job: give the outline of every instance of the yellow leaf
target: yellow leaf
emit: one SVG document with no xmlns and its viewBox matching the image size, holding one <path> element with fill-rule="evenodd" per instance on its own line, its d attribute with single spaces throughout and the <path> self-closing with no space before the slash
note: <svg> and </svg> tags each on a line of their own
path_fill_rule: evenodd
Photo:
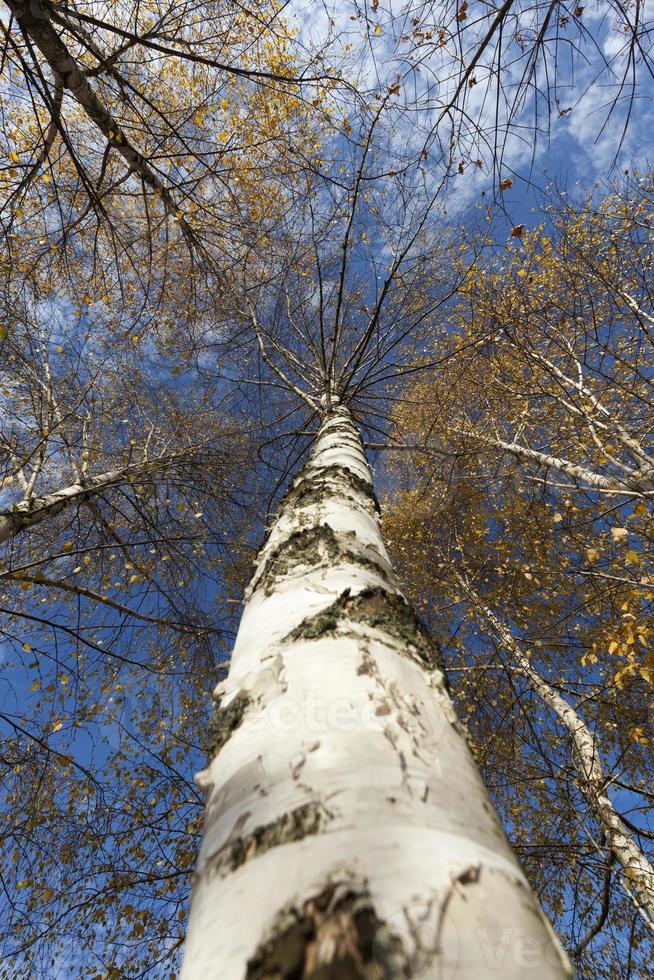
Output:
<svg viewBox="0 0 654 980">
<path fill-rule="evenodd" d="M 623 678 L 633 673 L 634 667 L 632 664 L 628 664 L 619 670 L 614 676 L 614 680 L 617 686 L 620 690 L 624 690 L 624 682 Z"/>
<path fill-rule="evenodd" d="M 72 550 L 74 545 L 72 541 L 65 541 L 63 545 L 63 549 L 64 551 L 68 551 Z"/>
<path fill-rule="evenodd" d="M 60 730 L 63 726 L 63 722 L 61 720 L 57 720 L 52 726 L 52 732 L 56 732 Z"/>
<path fill-rule="evenodd" d="M 31 652 L 32 649 L 29 643 L 25 642 L 22 647 L 25 652 Z"/>
<path fill-rule="evenodd" d="M 614 654 L 617 650 L 619 645 L 617 641 L 613 640 L 609 645 L 608 650 L 609 654 Z"/>
<path fill-rule="evenodd" d="M 378 36 L 382 34 L 382 29 L 380 25 L 376 25 L 374 32 L 374 34 Z"/>
<path fill-rule="evenodd" d="M 29 690 L 33 692 L 38 690 L 41 686 L 41 679 L 36 679 Z"/>
<path fill-rule="evenodd" d="M 20 158 L 16 152 L 14 151 L 10 151 L 8 155 L 11 162 L 16 163 L 16 164 L 20 163 Z"/>
</svg>

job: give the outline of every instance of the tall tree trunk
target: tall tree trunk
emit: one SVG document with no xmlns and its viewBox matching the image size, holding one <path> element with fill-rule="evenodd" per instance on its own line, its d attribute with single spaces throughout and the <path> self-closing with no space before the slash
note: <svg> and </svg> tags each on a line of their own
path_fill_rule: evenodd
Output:
<svg viewBox="0 0 654 980">
<path fill-rule="evenodd" d="M 206 828 L 194 885 L 182 978 L 186 980 L 258 980 L 380 978 L 404 977 L 523 980 L 526 971 L 542 980 L 570 976 L 568 964 L 509 847 L 468 748 L 445 687 L 437 649 L 399 591 L 380 533 L 370 472 L 355 425 L 345 407 L 338 406 L 324 418 L 312 457 L 289 491 L 262 551 L 249 590 L 227 680 L 220 686 L 214 759 L 197 781 L 208 790 Z"/>
</svg>

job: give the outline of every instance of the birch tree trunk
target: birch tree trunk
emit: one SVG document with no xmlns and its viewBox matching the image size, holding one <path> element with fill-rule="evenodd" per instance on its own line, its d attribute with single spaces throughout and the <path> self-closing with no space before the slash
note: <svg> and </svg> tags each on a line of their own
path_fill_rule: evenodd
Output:
<svg viewBox="0 0 654 980">
<path fill-rule="evenodd" d="M 90 476 L 61 489 L 38 496 L 29 497 L 13 505 L 10 510 L 0 510 L 0 544 L 6 542 L 22 532 L 58 514 L 70 506 L 78 505 L 114 487 L 149 477 L 183 454 L 175 456 L 129 464 L 119 469 L 111 470 L 94 476 Z"/>
<path fill-rule="evenodd" d="M 509 629 L 467 584 L 460 580 L 480 612 L 500 641 L 512 655 L 511 670 L 525 678 L 532 689 L 556 715 L 571 737 L 573 748 L 572 757 L 578 779 L 579 788 L 606 837 L 610 850 L 625 871 L 625 886 L 634 899 L 650 929 L 654 928 L 654 868 L 635 840 L 612 803 L 608 793 L 609 780 L 605 776 L 595 736 L 579 714 L 534 667 L 527 652 L 518 644 Z"/>
<path fill-rule="evenodd" d="M 287 495 L 261 554 L 248 592 L 227 680 L 219 686 L 214 759 L 196 779 L 208 792 L 205 834 L 194 882 L 182 980 L 264 980 L 422 977 L 437 980 L 523 979 L 526 975 L 545 980 L 570 976 L 570 968 L 509 847 L 468 748 L 445 687 L 437 649 L 400 593 L 381 538 L 370 472 L 355 425 L 344 406 L 326 413 L 312 456 Z"/>
</svg>

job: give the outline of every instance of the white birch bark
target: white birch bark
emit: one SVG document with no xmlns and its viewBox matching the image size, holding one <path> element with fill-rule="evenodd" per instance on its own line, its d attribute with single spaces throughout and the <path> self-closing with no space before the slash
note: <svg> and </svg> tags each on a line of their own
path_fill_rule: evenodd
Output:
<svg viewBox="0 0 654 980">
<path fill-rule="evenodd" d="M 381 538 L 368 465 L 357 432 L 345 407 L 326 414 L 311 458 L 289 492 L 260 555 L 249 590 L 227 680 L 217 687 L 216 755 L 197 779 L 208 792 L 205 832 L 194 883 L 182 978 L 188 980 L 263 980 L 421 977 L 429 980 L 537 977 L 541 980 L 571 976 L 568 962 L 511 852 L 470 753 L 447 692 L 436 649 L 401 595 Z"/>
<path fill-rule="evenodd" d="M 148 460 L 132 464 L 93 476 L 89 476 L 64 488 L 35 497 L 30 496 L 16 504 L 9 510 L 0 510 L 0 543 L 4 543 L 23 531 L 49 518 L 53 517 L 71 505 L 79 504 L 108 489 L 147 477 L 169 463 L 173 456 L 165 459 Z"/>
<path fill-rule="evenodd" d="M 529 685 L 556 715 L 569 734 L 573 747 L 572 759 L 577 775 L 578 786 L 590 809 L 605 833 L 608 846 L 625 872 L 625 887 L 632 894 L 639 909 L 650 927 L 654 929 L 654 868 L 645 855 L 620 817 L 608 795 L 608 783 L 604 773 L 595 737 L 580 715 L 547 681 L 533 666 L 528 654 L 515 639 L 508 628 L 467 584 L 459 580 L 500 641 L 510 653 L 512 658 L 511 669 L 526 679 Z"/>
<path fill-rule="evenodd" d="M 481 433 L 472 428 L 457 427 L 457 431 L 480 440 L 485 444 L 498 448 L 512 455 L 521 462 L 534 464 L 547 469 L 553 469 L 572 480 L 576 486 L 600 493 L 611 495 L 635 496 L 647 499 L 654 497 L 654 489 L 651 485 L 651 477 L 647 480 L 625 467 L 624 475 L 609 478 L 564 458 L 531 448 L 512 441 L 507 441 Z M 616 466 L 621 467 L 619 461 L 615 460 Z"/>
</svg>

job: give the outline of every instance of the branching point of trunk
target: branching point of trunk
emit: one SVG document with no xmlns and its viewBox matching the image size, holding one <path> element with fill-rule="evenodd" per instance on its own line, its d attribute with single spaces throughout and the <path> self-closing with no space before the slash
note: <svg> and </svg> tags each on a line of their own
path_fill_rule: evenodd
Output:
<svg viewBox="0 0 654 980">
<path fill-rule="evenodd" d="M 358 980 L 377 980 L 381 978 L 408 975 L 408 959 L 401 942 L 378 917 L 367 890 L 351 883 L 332 883 L 303 903 L 301 907 L 288 909 L 281 913 L 269 936 L 248 963 L 245 980 Z"/>
</svg>

